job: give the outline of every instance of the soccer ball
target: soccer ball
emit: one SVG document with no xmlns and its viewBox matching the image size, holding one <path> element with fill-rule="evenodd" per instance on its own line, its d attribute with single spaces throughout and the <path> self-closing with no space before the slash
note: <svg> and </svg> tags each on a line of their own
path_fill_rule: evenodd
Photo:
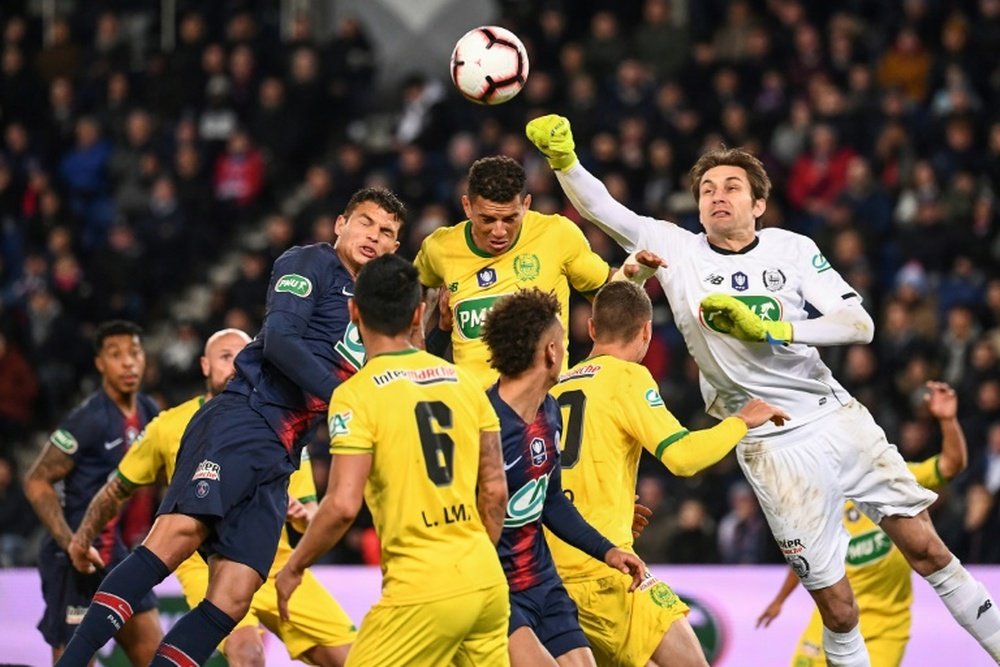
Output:
<svg viewBox="0 0 1000 667">
<path fill-rule="evenodd" d="M 517 36 L 504 28 L 493 26 L 483 26 L 471 30 L 458 40 L 451 56 L 451 75 L 456 88 L 469 100 L 479 104 L 494 105 L 508 101 L 518 94 L 524 85 L 529 72 L 529 62 L 524 46 Z"/>
</svg>

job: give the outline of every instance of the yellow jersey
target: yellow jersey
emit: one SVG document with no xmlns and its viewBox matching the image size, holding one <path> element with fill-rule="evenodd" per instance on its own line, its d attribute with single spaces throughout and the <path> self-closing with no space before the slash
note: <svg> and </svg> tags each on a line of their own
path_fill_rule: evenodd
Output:
<svg viewBox="0 0 1000 667">
<path fill-rule="evenodd" d="M 476 491 L 480 457 L 480 432 L 499 431 L 499 420 L 474 375 L 424 351 L 413 349 L 370 357 L 362 369 L 335 389 L 329 407 L 330 452 L 335 455 L 371 454 L 372 465 L 364 493 L 381 546 L 382 604 L 403 605 L 427 602 L 491 587 L 506 582 L 496 551 L 479 516 Z"/>
<path fill-rule="evenodd" d="M 850 536 L 846 562 L 847 575 L 855 594 L 863 619 L 864 635 L 868 637 L 908 638 L 912 597 L 911 568 L 904 556 L 881 529 L 849 501 L 845 506 L 844 525 Z M 938 469 L 939 456 L 935 456 L 918 463 L 907 464 L 918 483 L 927 488 L 935 489 L 945 484 Z"/>
<path fill-rule="evenodd" d="M 150 422 L 127 451 L 118 466 L 117 473 L 123 480 L 134 486 L 143 486 L 155 483 L 162 471 L 168 482 L 174 474 L 177 456 L 182 436 L 189 422 L 205 401 L 205 396 L 198 396 L 163 412 Z M 307 450 L 303 449 L 303 453 L 300 468 L 290 476 L 288 494 L 303 503 L 317 500 L 317 493 Z M 286 529 L 283 528 L 270 573 L 271 577 L 286 563 L 292 551 Z M 202 557 L 195 553 L 180 566 L 205 566 Z"/>
<path fill-rule="evenodd" d="M 599 289 L 609 278 L 610 266 L 591 250 L 589 243 L 577 225 L 562 215 L 547 215 L 528 210 L 525 214 L 520 232 L 509 249 L 496 257 L 478 248 L 473 241 L 470 220 L 437 230 L 424 240 L 415 260 L 421 283 L 429 288 L 446 287 L 450 293 L 450 307 L 454 316 L 452 340 L 455 363 L 473 372 L 485 389 L 497 379 L 497 373 L 488 365 L 489 351 L 481 339 L 482 325 L 486 314 L 496 300 L 517 290 L 535 287 L 547 292 L 554 292 L 562 306 L 561 321 L 568 332 L 569 286 L 587 295 Z"/>
<path fill-rule="evenodd" d="M 746 433 L 745 423 L 733 417 L 713 429 L 689 433 L 666 408 L 659 394 L 656 382 L 644 366 L 608 355 L 599 355 L 581 362 L 568 371 L 551 391 L 563 411 L 563 427 L 561 460 L 563 488 L 586 521 L 620 548 L 631 550 L 633 539 L 631 532 L 639 460 L 643 447 L 661 461 L 668 447 L 684 439 L 727 438 L 734 444 Z M 607 575 L 607 567 L 545 531 L 560 577 L 569 582 Z"/>
</svg>

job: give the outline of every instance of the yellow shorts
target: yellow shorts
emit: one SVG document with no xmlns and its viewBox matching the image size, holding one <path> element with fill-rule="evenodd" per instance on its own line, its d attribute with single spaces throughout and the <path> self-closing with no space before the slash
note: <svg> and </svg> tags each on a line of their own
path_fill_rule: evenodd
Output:
<svg viewBox="0 0 1000 667">
<path fill-rule="evenodd" d="M 800 639 L 791 663 L 792 667 L 823 667 L 827 665 L 822 645 L 822 620 L 818 612 L 814 612 L 806 629 Z M 908 640 L 903 638 L 874 637 L 864 639 L 870 657 L 871 667 L 900 667 Z M 862 629 L 864 624 L 864 618 L 861 619 Z"/>
<path fill-rule="evenodd" d="M 630 666 L 646 664 L 673 623 L 687 615 L 689 608 L 665 583 L 653 577 L 648 578 L 634 593 L 627 592 L 632 578 L 622 573 L 613 573 L 600 578 L 564 583 L 565 588 L 578 607 L 579 622 L 589 642 L 598 665 Z"/>
<path fill-rule="evenodd" d="M 250 610 L 234 629 L 264 626 L 278 637 L 285 645 L 291 658 L 308 662 L 302 655 L 315 646 L 338 646 L 352 643 L 357 635 L 356 628 L 344 610 L 308 569 L 304 574 L 302 583 L 289 600 L 289 621 L 284 623 L 279 616 L 274 578 L 270 576 L 253 597 Z M 204 598 L 208 581 L 208 567 L 197 553 L 179 566 L 176 572 L 189 607 L 193 608 Z M 225 639 L 218 648 L 225 654 Z"/>
<path fill-rule="evenodd" d="M 347 667 L 390 667 L 405 665 L 409 667 L 438 667 L 442 665 L 501 667 L 509 667 L 508 645 L 509 589 L 505 582 L 489 588 L 428 603 L 399 606 L 376 603 L 363 619 L 359 635 L 347 658 Z"/>
</svg>

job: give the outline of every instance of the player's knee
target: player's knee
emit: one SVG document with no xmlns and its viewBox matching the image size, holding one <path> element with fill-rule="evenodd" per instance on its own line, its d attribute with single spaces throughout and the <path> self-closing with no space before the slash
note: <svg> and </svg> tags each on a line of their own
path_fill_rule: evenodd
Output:
<svg viewBox="0 0 1000 667">
<path fill-rule="evenodd" d="M 859 624 L 859 616 L 857 607 L 848 607 L 836 605 L 823 616 L 824 626 L 833 632 L 842 633 L 846 633 Z"/>
<path fill-rule="evenodd" d="M 256 628 L 243 628 L 230 635 L 225 644 L 225 657 L 231 667 L 265 667 L 263 644 Z"/>
</svg>

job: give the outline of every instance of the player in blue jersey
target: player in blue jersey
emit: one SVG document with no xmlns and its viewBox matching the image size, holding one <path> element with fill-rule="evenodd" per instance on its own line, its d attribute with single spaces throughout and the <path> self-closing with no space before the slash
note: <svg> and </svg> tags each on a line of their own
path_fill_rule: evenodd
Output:
<svg viewBox="0 0 1000 667">
<path fill-rule="evenodd" d="M 646 570 L 639 557 L 619 549 L 586 522 L 562 491 L 559 447 L 562 419 L 558 403 L 547 393 L 557 382 L 564 362 L 564 331 L 559 319 L 560 305 L 555 295 L 535 289 L 519 291 L 498 301 L 486 317 L 482 336 L 490 355 L 489 363 L 499 374 L 499 380 L 486 392 L 499 417 L 509 499 L 498 551 L 511 590 L 511 607 L 509 649 L 513 667 L 558 664 L 562 666 L 595 665 L 593 654 L 578 622 L 577 609 L 561 583 L 543 533 L 543 525 L 563 541 L 633 577 L 632 591 L 638 586 Z"/>
<path fill-rule="evenodd" d="M 49 533 L 42 546 L 38 561 L 46 610 L 38 627 L 53 652 L 53 661 L 57 660 L 88 607 L 104 573 L 97 570 L 85 575 L 74 570 L 67 554 L 67 547 L 86 510 L 89 502 L 113 472 L 127 449 L 159 409 L 150 397 L 138 391 L 146 364 L 140 328 L 131 322 L 111 321 L 98 327 L 95 343 L 95 365 L 102 378 L 101 387 L 88 397 L 59 424 L 26 476 L 25 493 Z M 135 616 L 114 635 L 134 665 L 147 665 L 152 658 L 162 635 L 158 619 L 155 596 L 148 592 L 135 603 Z M 125 558 L 128 552 L 121 533 L 118 516 L 105 526 L 90 548 L 95 558 L 112 566 Z M 62 502 L 54 486 L 62 482 Z"/>
<path fill-rule="evenodd" d="M 107 576 L 98 593 L 106 608 L 91 607 L 57 664 L 82 667 L 130 615 L 136 601 L 197 549 L 209 562 L 209 583 L 205 599 L 169 630 L 152 662 L 154 666 L 203 664 L 249 609 L 251 598 L 268 574 L 286 515 L 288 477 L 298 464 L 300 451 L 315 424 L 325 416 L 332 390 L 364 361 L 356 329 L 350 324 L 347 306 L 359 268 L 373 258 L 395 251 L 405 215 L 404 205 L 388 190 L 368 187 L 354 194 L 336 223 L 337 244 L 321 243 L 289 249 L 275 261 L 267 294 L 267 308 L 261 332 L 236 358 L 237 374 L 224 391 L 196 413 L 182 439 L 175 472 L 149 536 L 133 554 Z"/>
</svg>

